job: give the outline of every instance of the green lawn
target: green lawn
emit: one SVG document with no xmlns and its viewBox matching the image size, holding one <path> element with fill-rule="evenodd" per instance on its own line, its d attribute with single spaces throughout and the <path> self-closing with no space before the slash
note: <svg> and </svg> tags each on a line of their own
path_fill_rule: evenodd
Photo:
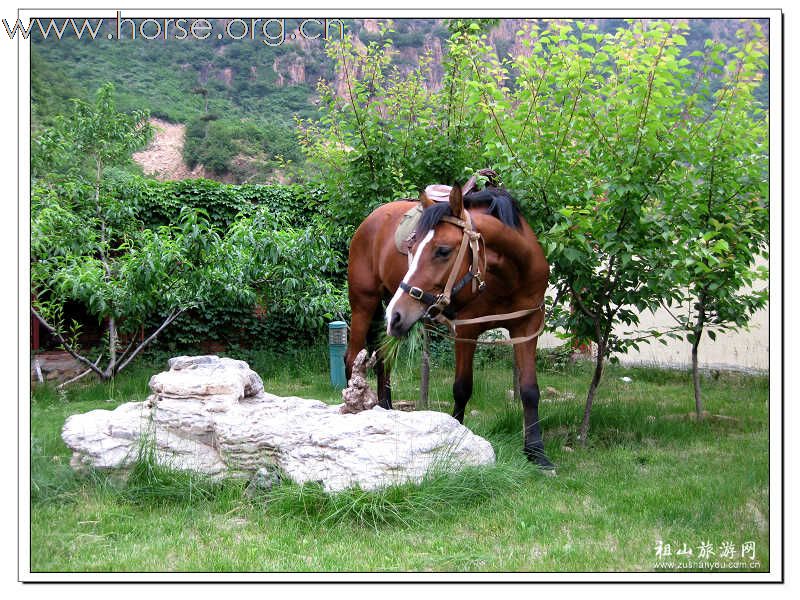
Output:
<svg viewBox="0 0 800 600">
<path fill-rule="evenodd" d="M 654 369 L 608 367 L 594 406 L 589 444 L 583 448 L 574 441 L 590 376 L 589 364 L 558 366 L 545 359 L 540 366 L 541 405 L 546 450 L 557 466 L 557 477 L 541 475 L 522 455 L 521 410 L 506 395 L 512 378 L 509 362 L 487 351 L 477 364 L 474 396 L 467 408 L 466 425 L 493 443 L 498 465 L 454 475 L 434 475 L 420 486 L 402 486 L 376 493 L 353 491 L 329 497 L 317 487 L 285 483 L 256 498 L 245 494 L 241 483 L 212 484 L 197 477 L 159 471 L 142 473 L 124 485 L 102 474 L 78 477 L 68 468 L 69 454 L 59 435 L 67 415 L 145 398 L 148 379 L 161 365 L 141 364 L 110 385 L 79 384 L 60 396 L 52 387 L 36 387 L 31 400 L 32 434 L 31 569 L 35 571 L 648 571 L 659 569 L 655 548 L 659 539 L 671 545 L 675 563 L 687 561 L 674 553 L 686 543 L 697 559 L 701 542 L 712 543 L 718 561 L 723 542 L 732 542 L 738 555 L 742 543 L 755 541 L 756 572 L 769 569 L 768 420 L 768 377 L 725 374 L 703 381 L 707 410 L 714 416 L 699 424 L 686 417 L 693 405 L 689 373 Z M 284 357 L 263 353 L 246 356 L 270 392 L 338 401 L 339 395 L 327 385 L 324 349 Z M 433 409 L 450 412 L 452 371 L 447 365 L 433 365 L 431 399 Z M 395 378 L 395 399 L 415 399 L 417 376 L 406 369 Z"/>
</svg>

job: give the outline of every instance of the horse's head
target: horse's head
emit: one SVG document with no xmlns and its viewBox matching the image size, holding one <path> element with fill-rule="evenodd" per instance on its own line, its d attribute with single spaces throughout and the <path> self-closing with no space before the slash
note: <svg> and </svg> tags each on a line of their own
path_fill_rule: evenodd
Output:
<svg viewBox="0 0 800 600">
<path fill-rule="evenodd" d="M 426 208 L 420 221 L 414 242 L 409 251 L 409 268 L 386 310 L 387 334 L 394 336 L 402 336 L 420 319 L 428 313 L 441 312 L 466 283 L 470 272 L 470 250 L 467 246 L 469 240 L 464 227 L 457 223 L 466 215 L 460 186 L 453 185 L 448 202 L 435 203 L 428 200 L 423 193 L 420 198 Z"/>
</svg>

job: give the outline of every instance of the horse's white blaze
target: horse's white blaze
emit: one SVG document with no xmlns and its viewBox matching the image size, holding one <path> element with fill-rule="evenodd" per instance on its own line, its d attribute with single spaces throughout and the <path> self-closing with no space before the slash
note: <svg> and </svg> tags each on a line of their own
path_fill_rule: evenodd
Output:
<svg viewBox="0 0 800 600">
<path fill-rule="evenodd" d="M 432 238 L 434 233 L 432 228 L 422 240 L 411 262 L 409 269 L 403 279 L 403 283 L 408 283 L 418 267 L 419 261 L 425 247 Z M 386 309 L 385 317 L 387 322 L 387 334 L 391 334 L 390 329 L 391 317 L 396 303 L 404 292 L 399 286 Z M 409 249 L 409 256 L 412 254 Z"/>
</svg>

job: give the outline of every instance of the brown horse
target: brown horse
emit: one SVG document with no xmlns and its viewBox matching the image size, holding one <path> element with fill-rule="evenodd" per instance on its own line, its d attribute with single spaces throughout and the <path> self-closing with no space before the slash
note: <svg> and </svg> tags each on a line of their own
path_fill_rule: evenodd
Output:
<svg viewBox="0 0 800 600">
<path fill-rule="evenodd" d="M 420 197 L 424 209 L 407 256 L 398 251 L 394 240 L 395 230 L 404 214 L 416 204 L 411 201 L 397 201 L 380 206 L 365 219 L 353 236 L 349 251 L 349 298 L 352 312 L 351 333 L 345 360 L 348 378 L 355 357 L 362 348 L 375 342 L 374 321 L 384 322 L 382 303 L 386 303 L 385 326 L 389 335 L 402 336 L 421 318 L 454 319 L 456 373 L 453 387 L 454 405 L 453 416 L 462 423 L 473 384 L 473 360 L 478 336 L 489 328 L 504 327 L 509 330 L 514 347 L 524 414 L 524 453 L 542 468 L 554 468 L 544 452 L 538 413 L 540 395 L 536 375 L 536 352 L 538 336 L 544 323 L 544 299 L 549 273 L 549 267 L 536 236 L 520 214 L 515 201 L 505 190 L 493 187 L 463 196 L 460 186 L 453 186 L 447 202 L 434 202 L 423 192 Z M 380 404 L 391 409 L 389 370 L 379 361 L 376 366 Z"/>
</svg>

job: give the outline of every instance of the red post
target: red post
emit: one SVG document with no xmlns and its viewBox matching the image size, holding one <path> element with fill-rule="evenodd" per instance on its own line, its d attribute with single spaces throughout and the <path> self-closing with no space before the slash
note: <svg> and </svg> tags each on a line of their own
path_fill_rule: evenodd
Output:
<svg viewBox="0 0 800 600">
<path fill-rule="evenodd" d="M 39 350 L 40 342 L 40 333 L 39 328 L 40 324 L 37 318 L 31 315 L 32 344 L 32 349 L 35 351 Z M 32 304 L 35 297 L 31 294 L 31 302 Z"/>
<path fill-rule="evenodd" d="M 40 343 L 39 334 L 40 336 L 39 327 L 39 321 L 35 317 L 31 316 L 32 338 L 32 349 L 38 352 Z"/>
</svg>

